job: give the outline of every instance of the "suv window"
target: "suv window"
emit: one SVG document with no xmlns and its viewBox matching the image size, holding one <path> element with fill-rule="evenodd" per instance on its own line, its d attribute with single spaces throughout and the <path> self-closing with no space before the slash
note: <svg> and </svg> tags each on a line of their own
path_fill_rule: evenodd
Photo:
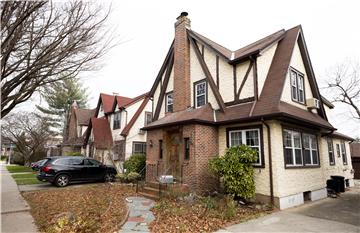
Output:
<svg viewBox="0 0 360 233">
<path fill-rule="evenodd" d="M 83 159 L 81 158 L 59 158 L 61 159 L 57 159 L 54 163 L 54 164 L 59 165 L 83 165 L 84 163 L 83 164 Z"/>
<path fill-rule="evenodd" d="M 68 159 L 67 159 L 61 158 L 63 159 L 58 159 L 53 162 L 53 164 L 58 165 L 68 165 Z"/>
<path fill-rule="evenodd" d="M 101 163 L 99 161 L 91 159 L 86 159 L 85 162 L 86 165 L 90 165 L 95 166 L 101 165 Z"/>
</svg>

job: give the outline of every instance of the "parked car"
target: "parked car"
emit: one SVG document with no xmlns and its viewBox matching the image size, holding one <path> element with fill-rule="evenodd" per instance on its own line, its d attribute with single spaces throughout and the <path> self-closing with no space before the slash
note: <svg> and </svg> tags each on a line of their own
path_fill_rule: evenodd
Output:
<svg viewBox="0 0 360 233">
<path fill-rule="evenodd" d="M 49 158 L 45 158 L 45 159 L 40 160 L 36 162 L 31 163 L 31 166 L 32 170 L 37 171 L 39 171 L 42 166 L 49 160 Z"/>
<path fill-rule="evenodd" d="M 39 172 L 37 176 L 38 180 L 42 181 L 45 180 L 59 187 L 66 187 L 69 183 L 78 182 L 101 181 L 113 181 L 117 173 L 116 169 L 114 167 L 105 165 L 98 161 L 94 159 L 89 158 L 80 156 L 63 156 L 59 157 L 51 157 L 42 167 Z"/>
</svg>

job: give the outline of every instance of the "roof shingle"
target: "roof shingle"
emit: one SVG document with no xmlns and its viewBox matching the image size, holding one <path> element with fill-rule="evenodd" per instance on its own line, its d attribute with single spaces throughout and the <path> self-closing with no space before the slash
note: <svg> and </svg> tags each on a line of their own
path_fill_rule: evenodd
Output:
<svg viewBox="0 0 360 233">
<path fill-rule="evenodd" d="M 106 118 L 97 118 L 93 117 L 92 119 L 91 117 L 91 124 L 93 132 L 94 139 L 94 143 L 97 149 L 108 149 L 112 147 L 113 143 L 112 135 L 109 122 Z"/>
</svg>

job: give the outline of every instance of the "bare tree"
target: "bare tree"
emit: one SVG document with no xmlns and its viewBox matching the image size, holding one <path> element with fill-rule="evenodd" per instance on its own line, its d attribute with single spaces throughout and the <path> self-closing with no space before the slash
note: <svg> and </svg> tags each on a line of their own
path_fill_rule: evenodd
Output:
<svg viewBox="0 0 360 233">
<path fill-rule="evenodd" d="M 20 153 L 24 159 L 25 165 L 29 165 L 32 160 L 36 155 L 37 153 L 44 152 L 46 143 L 54 133 L 51 130 L 51 124 L 48 119 L 49 118 L 42 117 L 34 113 L 24 112 L 14 114 L 10 114 L 2 120 L 2 136 L 6 138 L 12 142 L 16 147 L 16 151 Z"/>
<path fill-rule="evenodd" d="M 59 1 L 55 2 L 49 1 L 1 1 L 1 8 L 1 113 L 1 118 L 7 115 L 17 105 L 28 100 L 34 93 L 43 87 L 54 82 L 76 76 L 79 72 L 92 70 L 98 67 L 98 59 L 112 47 L 114 37 L 108 36 L 110 31 L 105 31 L 105 22 L 109 15 L 109 11 L 104 12 L 100 6 L 88 1 L 73 0 L 75 1 Z"/>
<path fill-rule="evenodd" d="M 329 72 L 328 71 L 327 88 L 331 91 L 330 95 L 332 96 L 332 102 L 337 102 L 345 104 L 350 106 L 353 118 L 360 120 L 360 110 L 359 106 L 360 102 L 360 67 L 358 63 L 351 61 L 348 61 L 336 66 Z"/>
</svg>

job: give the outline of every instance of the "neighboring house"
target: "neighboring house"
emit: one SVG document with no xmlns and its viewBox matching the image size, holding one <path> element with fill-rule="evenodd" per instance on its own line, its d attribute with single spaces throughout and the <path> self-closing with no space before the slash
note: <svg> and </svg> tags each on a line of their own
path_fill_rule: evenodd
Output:
<svg viewBox="0 0 360 233">
<path fill-rule="evenodd" d="M 146 153 L 146 132 L 141 130 L 140 129 L 152 121 L 152 106 L 146 93 L 134 98 L 130 98 L 116 95 L 109 95 L 101 93 L 99 99 L 98 104 L 96 109 L 95 116 L 91 119 L 89 127 L 85 137 L 86 156 L 94 157 L 107 163 L 112 163 L 111 159 L 114 161 L 116 166 L 120 169 L 122 168 L 122 163 L 133 154 Z"/>
<path fill-rule="evenodd" d="M 50 136 L 45 145 L 46 155 L 47 157 L 56 156 L 61 156 L 61 146 L 63 142 L 63 136 L 59 135 L 53 135 L 55 136 Z"/>
<path fill-rule="evenodd" d="M 64 133 L 63 142 L 61 146 L 61 155 L 67 155 L 73 153 L 80 153 L 84 154 L 85 151 L 82 148 L 84 141 L 84 134 L 90 122 L 90 118 L 94 116 L 95 112 L 95 109 L 82 109 L 78 108 L 77 102 L 74 102 L 70 108 L 67 124 L 67 126 Z"/>
<path fill-rule="evenodd" d="M 350 144 L 350 145 L 351 154 L 352 166 L 354 170 L 354 179 L 360 179 L 360 142 L 354 142 Z"/>
<path fill-rule="evenodd" d="M 281 30 L 234 52 L 191 30 L 187 13 L 182 13 L 175 24 L 175 37 L 149 95 L 153 106 L 153 122 L 144 128 L 147 132 L 146 182 L 157 182 L 159 175 L 173 175 L 176 180 L 197 192 L 213 191 L 220 184 L 210 171 L 208 165 L 209 160 L 218 155 L 223 155 L 228 147 L 246 144 L 258 152 L 258 159 L 255 165 L 256 199 L 265 202 L 272 202 L 282 209 L 301 204 L 308 199 L 315 200 L 327 197 L 326 181 L 332 175 L 344 176 L 349 186 L 353 186 L 353 178 L 349 146 L 350 137 L 333 132 L 337 130 L 328 122 L 326 111 L 333 107 L 330 103 L 321 97 L 313 71 L 301 26 L 297 26 L 288 30 Z"/>
</svg>

